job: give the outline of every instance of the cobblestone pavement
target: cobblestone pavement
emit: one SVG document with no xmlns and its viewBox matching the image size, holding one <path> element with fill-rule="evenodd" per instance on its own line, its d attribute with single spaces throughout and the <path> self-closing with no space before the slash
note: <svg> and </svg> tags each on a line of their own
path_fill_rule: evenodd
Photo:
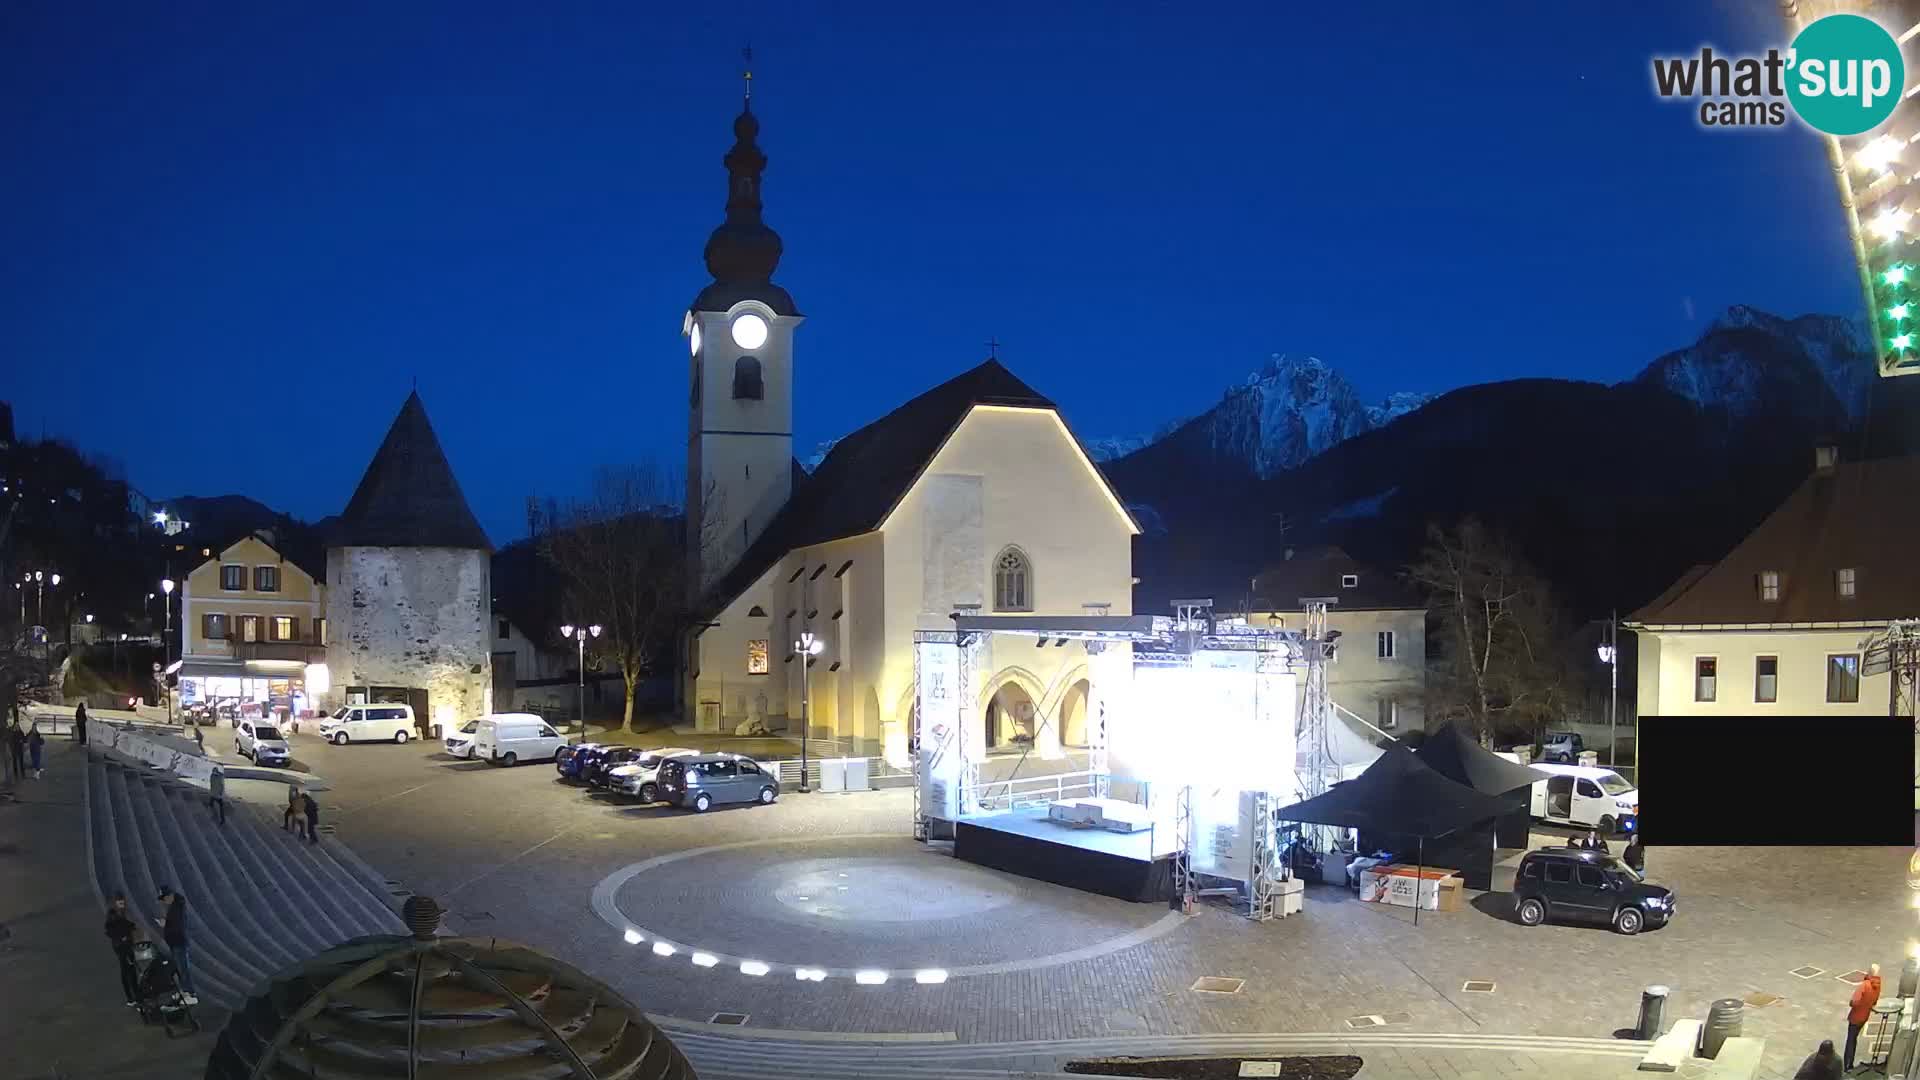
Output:
<svg viewBox="0 0 1920 1080">
<path fill-rule="evenodd" d="M 772 807 L 741 807 L 698 816 L 662 807 L 631 807 L 557 782 L 547 765 L 503 769 L 449 759 L 422 745 L 329 747 L 300 736 L 295 755 L 333 783 L 322 816 L 373 866 L 442 901 L 463 933 L 496 933 L 550 950 L 610 981 L 652 1011 L 703 1022 L 718 1012 L 746 1012 L 750 1027 L 833 1031 L 950 1032 L 967 1042 L 1181 1033 L 1344 1032 L 1374 1028 L 1391 1031 L 1607 1037 L 1632 1024 L 1642 986 L 1670 985 L 1669 1017 L 1703 1017 L 1714 999 L 1764 993 L 1779 999 L 1745 1012 L 1746 1033 L 1768 1038 L 1767 1071 L 1787 1076 L 1819 1038 L 1842 1036 L 1849 984 L 1835 977 L 1878 961 L 1893 982 L 1916 928 L 1901 849 L 1651 849 L 1648 872 L 1678 892 L 1678 914 L 1671 926 L 1632 937 L 1575 926 L 1520 927 L 1507 918 L 1502 897 L 1484 896 L 1459 912 L 1424 914 L 1417 929 L 1408 910 L 1359 903 L 1342 890 L 1310 886 L 1303 915 L 1259 926 L 1222 909 L 1207 909 L 1168 933 L 1128 948 L 1046 968 L 955 979 L 943 985 L 815 983 L 753 978 L 628 946 L 590 907 L 593 888 L 617 870 L 664 854 L 741 841 L 846 839 L 832 859 L 891 859 L 909 845 L 910 792 L 788 796 Z M 815 917 L 766 893 L 792 881 L 740 864 L 720 901 L 683 882 L 703 873 L 698 855 L 632 882 L 618 894 L 622 912 L 640 925 L 672 925 L 673 934 L 793 957 L 816 941 L 853 965 L 889 966 L 920 938 L 912 921 Z M 978 943 L 972 955 L 1064 951 L 1086 943 L 1085 919 L 1138 927 L 1148 909 L 1075 893 L 1018 928 L 980 928 L 1007 941 Z M 1206 974 L 1247 980 L 1237 995 L 1197 994 L 1190 986 Z M 1006 889 L 1032 900 L 1039 884 L 1010 878 Z M 1467 980 L 1492 980 L 1491 993 L 1464 991 Z M 875 948 L 873 961 L 855 959 L 864 944 Z"/>
</svg>

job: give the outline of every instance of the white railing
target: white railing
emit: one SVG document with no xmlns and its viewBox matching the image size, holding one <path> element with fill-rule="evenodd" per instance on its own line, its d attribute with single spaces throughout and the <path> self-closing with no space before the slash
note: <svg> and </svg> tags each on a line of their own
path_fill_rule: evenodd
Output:
<svg viewBox="0 0 1920 1080">
<path fill-rule="evenodd" d="M 964 793 L 969 797 L 963 805 L 971 805 L 983 812 L 995 812 L 1045 805 L 1068 798 L 1093 797 L 1095 773 L 1089 771 L 1072 772 L 980 782 Z"/>
</svg>

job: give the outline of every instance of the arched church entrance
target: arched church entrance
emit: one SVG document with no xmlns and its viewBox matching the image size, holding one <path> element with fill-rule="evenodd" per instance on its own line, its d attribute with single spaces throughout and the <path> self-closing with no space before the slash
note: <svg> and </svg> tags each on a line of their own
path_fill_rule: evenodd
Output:
<svg viewBox="0 0 1920 1080">
<path fill-rule="evenodd" d="M 1061 741 L 1064 746 L 1084 748 L 1088 745 L 1087 732 L 1087 711 L 1090 689 L 1088 681 L 1081 679 L 1072 684 L 1063 695 L 1058 707 Z"/>
<path fill-rule="evenodd" d="M 1032 746 L 1036 729 L 1037 706 L 1028 691 L 1016 682 L 1008 681 L 998 688 L 990 700 L 984 716 L 985 743 L 988 750 L 1024 748 Z"/>
</svg>

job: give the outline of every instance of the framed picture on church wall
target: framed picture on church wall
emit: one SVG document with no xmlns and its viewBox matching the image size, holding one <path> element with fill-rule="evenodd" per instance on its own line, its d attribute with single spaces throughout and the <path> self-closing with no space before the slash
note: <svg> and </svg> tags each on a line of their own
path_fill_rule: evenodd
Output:
<svg viewBox="0 0 1920 1080">
<path fill-rule="evenodd" d="M 747 642 L 747 672 L 751 675 L 763 675 L 769 672 L 768 639 L 752 639 Z"/>
</svg>

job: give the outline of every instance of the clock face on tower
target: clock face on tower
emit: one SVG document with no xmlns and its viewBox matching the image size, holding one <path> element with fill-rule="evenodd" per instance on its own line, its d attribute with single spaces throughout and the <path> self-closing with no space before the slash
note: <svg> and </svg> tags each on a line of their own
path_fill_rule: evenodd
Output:
<svg viewBox="0 0 1920 1080">
<path fill-rule="evenodd" d="M 698 323 L 692 323 L 690 330 L 690 339 L 691 351 L 694 356 L 698 356 L 701 350 L 702 338 L 702 334 L 701 329 Z"/>
<path fill-rule="evenodd" d="M 761 316 L 751 313 L 744 313 L 734 319 L 731 325 L 731 333 L 734 343 L 739 347 L 746 350 L 759 349 L 768 340 L 768 325 Z"/>
</svg>

